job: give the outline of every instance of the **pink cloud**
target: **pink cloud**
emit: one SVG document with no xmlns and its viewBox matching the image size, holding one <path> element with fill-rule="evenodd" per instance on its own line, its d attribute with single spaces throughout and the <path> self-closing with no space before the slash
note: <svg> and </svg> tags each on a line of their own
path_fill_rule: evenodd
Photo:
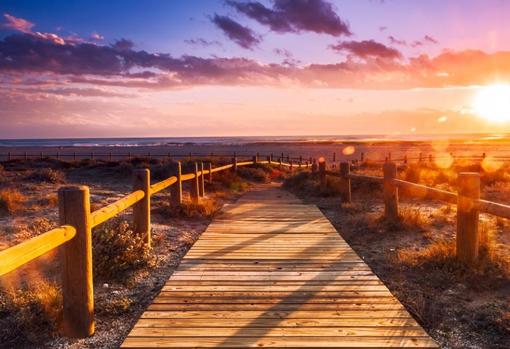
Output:
<svg viewBox="0 0 510 349">
<path fill-rule="evenodd" d="M 99 41 L 104 40 L 104 36 L 98 33 L 95 32 L 91 34 L 90 38 L 93 40 Z"/>
<path fill-rule="evenodd" d="M 374 57 L 390 59 L 397 59 L 402 57 L 402 54 L 397 50 L 380 43 L 373 40 L 365 40 L 363 41 L 347 41 L 341 42 L 337 44 L 328 46 L 333 50 L 339 52 L 345 51 L 354 56 L 361 58 L 365 58 Z"/>
<path fill-rule="evenodd" d="M 25 33 L 31 33 L 32 29 L 35 24 L 27 20 L 13 16 L 5 12 L 4 17 L 7 21 L 8 22 L 1 25 L 6 28 L 19 31 Z"/>
</svg>

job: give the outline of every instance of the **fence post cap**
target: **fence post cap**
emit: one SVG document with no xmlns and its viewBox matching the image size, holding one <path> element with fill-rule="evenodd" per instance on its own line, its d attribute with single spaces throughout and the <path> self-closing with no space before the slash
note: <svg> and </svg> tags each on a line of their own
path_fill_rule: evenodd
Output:
<svg viewBox="0 0 510 349">
<path fill-rule="evenodd" d="M 68 186 L 64 186 L 59 188 L 60 193 L 61 192 L 78 191 L 89 191 L 89 186 L 83 185 L 70 185 Z"/>
</svg>

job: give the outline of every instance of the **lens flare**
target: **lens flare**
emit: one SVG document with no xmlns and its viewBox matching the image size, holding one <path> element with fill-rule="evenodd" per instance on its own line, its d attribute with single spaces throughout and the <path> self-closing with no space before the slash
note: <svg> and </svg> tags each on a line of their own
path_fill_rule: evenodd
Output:
<svg viewBox="0 0 510 349">
<path fill-rule="evenodd" d="M 473 108 L 475 113 L 489 121 L 494 122 L 506 122 L 510 121 L 510 85 L 499 84 L 487 86 L 481 89 L 473 102 Z"/>
<path fill-rule="evenodd" d="M 353 146 L 347 146 L 343 148 L 342 153 L 344 155 L 350 155 L 354 154 L 355 150 L 355 147 Z"/>
<path fill-rule="evenodd" d="M 446 152 L 442 152 L 437 154 L 434 160 L 437 167 L 444 169 L 446 169 L 452 166 L 454 162 L 454 159 L 452 155 Z"/>
<path fill-rule="evenodd" d="M 502 161 L 489 156 L 485 157 L 481 163 L 481 166 L 484 171 L 488 173 L 492 173 L 497 171 L 503 166 L 503 162 Z"/>
</svg>

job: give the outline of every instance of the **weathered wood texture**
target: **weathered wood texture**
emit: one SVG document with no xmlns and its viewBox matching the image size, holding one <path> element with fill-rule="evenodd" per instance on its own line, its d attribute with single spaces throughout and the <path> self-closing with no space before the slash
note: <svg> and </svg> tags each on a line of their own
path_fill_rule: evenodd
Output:
<svg viewBox="0 0 510 349">
<path fill-rule="evenodd" d="M 66 336 L 81 338 L 94 334 L 94 315 L 92 253 L 92 226 L 90 218 L 90 197 L 89 188 L 85 186 L 63 187 L 59 189 L 59 219 L 61 225 L 69 225 L 75 228 L 77 234 L 67 243 L 62 255 L 63 260 L 62 277 L 63 309 L 63 331 Z"/>
<path fill-rule="evenodd" d="M 162 291 L 144 313 L 122 345 L 123 348 L 179 348 L 212 347 L 239 348 L 255 347 L 308 348 L 380 348 L 393 347 L 416 348 L 437 348 L 436 344 L 415 321 L 387 288 L 340 236 L 316 206 L 304 204 L 291 195 L 276 188 L 262 187 L 247 194 L 235 204 L 227 206 L 186 255 L 177 270 L 167 282 Z"/>
</svg>

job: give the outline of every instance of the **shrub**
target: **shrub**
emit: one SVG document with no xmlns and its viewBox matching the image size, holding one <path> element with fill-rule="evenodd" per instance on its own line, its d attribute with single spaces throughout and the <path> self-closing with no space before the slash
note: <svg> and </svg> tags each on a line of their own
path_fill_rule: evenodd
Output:
<svg viewBox="0 0 510 349">
<path fill-rule="evenodd" d="M 212 218 L 219 210 L 221 206 L 217 201 L 213 199 L 208 198 L 206 199 L 202 199 L 197 203 L 190 201 L 183 201 L 180 206 L 174 207 L 170 205 L 162 206 L 158 212 L 166 216 L 174 218 L 176 217 L 193 218 L 197 218 L 201 217 Z"/>
<path fill-rule="evenodd" d="M 9 347 L 9 341 L 18 344 L 22 341 L 27 343 L 29 348 L 33 344 L 40 344 L 40 338 L 36 338 L 42 333 L 49 336 L 56 334 L 60 326 L 62 307 L 62 298 L 60 290 L 55 283 L 41 280 L 36 282 L 29 289 L 20 289 L 4 290 L 0 292 L 0 313 L 6 321 L 2 321 L 0 333 L 2 338 L 2 345 Z"/>
<path fill-rule="evenodd" d="M 212 175 L 215 182 L 217 182 L 221 184 L 223 188 L 226 188 L 232 191 L 244 191 L 249 185 L 238 175 L 232 171 L 227 170 L 225 171 L 218 172 Z"/>
<path fill-rule="evenodd" d="M 49 168 L 41 168 L 43 169 L 38 169 L 33 171 L 26 179 L 40 182 L 57 183 L 61 183 L 65 182 L 65 175 L 62 171 L 56 170 Z"/>
<path fill-rule="evenodd" d="M 13 214 L 22 208 L 26 200 L 26 198 L 22 193 L 15 189 L 9 188 L 5 189 L 0 189 L 0 213 L 9 214 Z"/>
<path fill-rule="evenodd" d="M 317 176 L 309 172 L 299 172 L 298 174 L 289 177 L 284 180 L 283 187 L 287 189 L 298 193 L 301 195 L 315 195 L 317 192 L 318 183 Z"/>
<path fill-rule="evenodd" d="M 262 183 L 266 183 L 270 182 L 270 178 L 268 172 L 263 169 L 264 168 L 256 167 L 241 167 L 239 168 L 238 169 L 238 175 L 242 178 L 252 181 Z"/>
<path fill-rule="evenodd" d="M 94 276 L 99 279 L 110 279 L 123 280 L 126 273 L 145 267 L 150 267 L 155 265 L 155 258 L 150 249 L 146 244 L 143 237 L 135 234 L 130 226 L 127 222 L 117 218 L 107 222 L 93 234 L 93 250 Z"/>
</svg>

